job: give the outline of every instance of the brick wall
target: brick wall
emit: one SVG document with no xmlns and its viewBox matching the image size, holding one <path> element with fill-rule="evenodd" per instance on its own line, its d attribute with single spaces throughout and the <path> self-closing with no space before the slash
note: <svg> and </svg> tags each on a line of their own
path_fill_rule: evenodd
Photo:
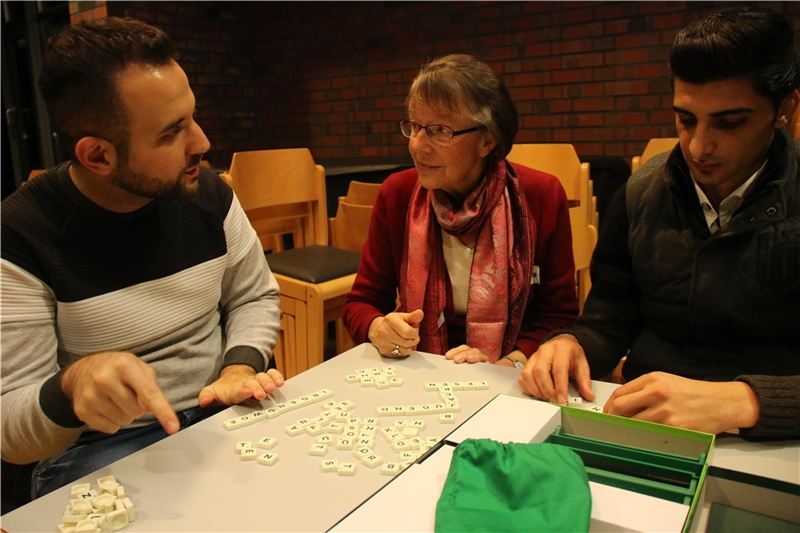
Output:
<svg viewBox="0 0 800 533">
<path fill-rule="evenodd" d="M 109 16 L 125 16 L 140 19 L 161 28 L 171 36 L 180 53 L 179 62 L 186 72 L 196 98 L 197 120 L 210 140 L 213 147 L 206 157 L 215 168 L 228 168 L 233 152 L 267 148 L 259 139 L 257 119 L 256 72 L 253 44 L 255 22 L 253 12 L 257 2 L 138 2 L 113 1 L 107 4 Z"/>
<path fill-rule="evenodd" d="M 95 1 L 69 1 L 70 24 L 75 24 L 80 21 L 90 20 L 98 18 L 105 18 L 107 15 L 106 0 L 99 0 Z"/>
<path fill-rule="evenodd" d="M 579 155 L 618 155 L 628 159 L 641 152 L 649 137 L 675 136 L 667 64 L 670 45 L 679 28 L 701 15 L 736 3 L 724 2 L 369 2 L 109 2 L 108 14 L 134 16 L 161 26 L 176 39 L 197 98 L 199 119 L 213 145 L 209 158 L 215 166 L 227 166 L 234 150 L 308 146 L 317 159 L 407 157 L 406 142 L 398 130 L 404 96 L 421 63 L 446 53 L 469 53 L 491 64 L 504 78 L 520 111 L 518 142 L 565 142 L 574 144 Z M 789 16 L 800 29 L 800 3 L 779 1 L 759 3 Z"/>
</svg>

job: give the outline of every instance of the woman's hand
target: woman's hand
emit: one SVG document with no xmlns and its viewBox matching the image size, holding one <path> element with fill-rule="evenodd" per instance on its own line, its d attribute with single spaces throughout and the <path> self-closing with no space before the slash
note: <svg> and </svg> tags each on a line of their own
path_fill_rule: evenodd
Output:
<svg viewBox="0 0 800 533">
<path fill-rule="evenodd" d="M 464 363 L 471 363 L 490 362 L 489 357 L 477 348 L 473 348 L 465 344 L 449 350 L 445 354 L 445 358 L 452 361 L 457 364 Z"/>
<path fill-rule="evenodd" d="M 457 364 L 464 363 L 478 363 L 482 362 L 487 363 L 492 363 L 490 357 L 477 348 L 473 348 L 465 344 L 452 349 L 445 353 L 445 358 Z M 524 364 L 527 360 L 523 352 L 516 350 L 499 359 L 499 360 L 493 363 L 502 366 L 507 366 L 511 367 L 515 366 L 513 361 L 518 361 Z"/>
<path fill-rule="evenodd" d="M 370 326 L 368 335 L 371 343 L 378 349 L 381 355 L 394 358 L 406 358 L 420 341 L 419 332 L 419 325 L 423 318 L 424 314 L 420 308 L 410 313 L 393 312 L 381 317 L 374 319 Z"/>
</svg>

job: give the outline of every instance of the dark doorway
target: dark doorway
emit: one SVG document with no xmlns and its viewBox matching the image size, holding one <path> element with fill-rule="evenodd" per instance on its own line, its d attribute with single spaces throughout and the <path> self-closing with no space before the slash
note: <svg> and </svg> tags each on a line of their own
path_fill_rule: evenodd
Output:
<svg viewBox="0 0 800 533">
<path fill-rule="evenodd" d="M 63 152 L 56 137 L 51 131 L 44 107 L 36 87 L 36 81 L 40 71 L 42 54 L 47 39 L 71 23 L 68 2 L 62 1 L 17 2 L 3 0 L 2 41 L 2 97 L 4 121 L 2 132 L 2 199 L 12 193 L 33 169 L 48 168 L 64 160 Z"/>
</svg>

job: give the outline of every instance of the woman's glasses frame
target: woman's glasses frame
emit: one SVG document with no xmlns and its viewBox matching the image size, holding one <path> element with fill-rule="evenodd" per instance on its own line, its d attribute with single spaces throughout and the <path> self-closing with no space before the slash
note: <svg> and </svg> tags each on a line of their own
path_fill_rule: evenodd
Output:
<svg viewBox="0 0 800 533">
<path fill-rule="evenodd" d="M 446 144 L 451 142 L 453 138 L 464 134 L 479 130 L 479 126 L 455 131 L 450 127 L 440 124 L 422 125 L 412 120 L 406 120 L 399 121 L 401 132 L 406 138 L 415 138 L 423 128 L 431 141 L 440 144 Z"/>
</svg>

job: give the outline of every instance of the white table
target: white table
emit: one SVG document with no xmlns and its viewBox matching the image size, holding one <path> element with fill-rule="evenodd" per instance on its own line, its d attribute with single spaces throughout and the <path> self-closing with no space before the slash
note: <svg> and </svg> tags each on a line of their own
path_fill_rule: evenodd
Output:
<svg viewBox="0 0 800 533">
<path fill-rule="evenodd" d="M 272 419 L 228 432 L 222 427 L 222 421 L 253 411 L 253 406 L 235 406 L 75 482 L 91 482 L 95 487 L 98 476 L 113 475 L 123 484 L 137 510 L 137 519 L 124 532 L 154 532 L 325 531 L 392 479 L 358 462 L 350 452 L 330 449 L 325 457 L 359 463 L 354 478 L 320 472 L 321 458 L 307 455 L 316 438 L 306 435 L 289 437 L 283 429 L 299 419 L 322 413 L 320 404 L 312 404 Z M 455 425 L 439 424 L 438 415 L 414 416 L 427 422 L 423 436 L 445 436 L 499 393 L 522 396 L 516 369 L 486 364 L 456 365 L 435 354 L 415 353 L 405 360 L 383 359 L 371 345 L 360 345 L 287 381 L 276 396 L 277 403 L 326 388 L 333 390 L 335 401 L 351 400 L 357 403 L 352 415 L 362 418 L 374 416 L 378 405 L 418 405 L 438 402 L 438 393 L 424 391 L 423 384 L 428 381 L 488 380 L 490 389 L 456 392 L 462 406 Z M 797 441 L 763 445 L 747 443 L 733 436 L 713 457 L 724 468 L 752 467 L 755 461 L 759 475 L 797 478 Z M 55 531 L 69 499 L 69 485 L 3 516 L 1 525 L 8 532 Z M 402 387 L 379 390 L 346 383 L 344 376 L 358 369 L 393 365 L 404 382 Z M 279 455 L 279 461 L 273 466 L 258 465 L 255 461 L 240 461 L 234 450 L 236 441 L 256 441 L 265 436 L 277 437 L 278 445 L 271 450 Z M 602 405 L 615 386 L 607 383 L 593 383 L 598 402 L 583 406 Z M 397 456 L 379 435 L 374 450 L 390 461 Z M 380 427 L 391 424 L 399 417 L 380 417 Z"/>
<path fill-rule="evenodd" d="M 380 473 L 380 468 L 371 469 L 359 463 L 354 478 L 320 472 L 321 458 L 307 455 L 316 438 L 306 435 L 291 437 L 284 433 L 285 427 L 302 418 L 320 414 L 323 408 L 318 404 L 312 404 L 271 419 L 228 432 L 222 427 L 222 421 L 253 411 L 253 407 L 235 406 L 75 482 L 91 482 L 95 486 L 97 477 L 114 474 L 130 496 L 138 512 L 137 520 L 123 531 L 191 532 L 286 531 L 324 531 L 392 479 Z M 455 424 L 439 424 L 437 415 L 414 417 L 426 421 L 425 436 L 444 436 L 498 393 L 523 395 L 516 381 L 517 369 L 492 365 L 456 365 L 440 356 L 416 353 L 404 360 L 383 359 L 371 345 L 361 345 L 287 381 L 276 396 L 278 403 L 326 388 L 334 391 L 333 401 L 351 400 L 357 403 L 352 415 L 362 418 L 374 416 L 377 405 L 413 405 L 439 402 L 438 393 L 424 391 L 424 381 L 489 380 L 490 390 L 457 392 L 462 407 Z M 7 532 L 55 531 L 69 499 L 69 485 L 1 517 L 3 527 Z M 346 383 L 345 376 L 360 368 L 395 366 L 404 386 L 381 390 Z M 259 465 L 254 461 L 240 461 L 234 450 L 236 441 L 247 440 L 256 441 L 265 436 L 277 437 L 279 443 L 272 450 L 281 458 L 272 466 Z M 374 450 L 392 461 L 397 455 L 379 435 Z M 356 461 L 351 452 L 330 449 L 325 457 Z M 384 417 L 380 427 L 394 422 L 393 417 Z"/>
<path fill-rule="evenodd" d="M 745 441 L 734 434 L 723 434 L 717 436 L 711 462 L 711 466 L 799 485 L 800 485 L 800 441 L 795 440 L 790 441 L 752 442 Z"/>
</svg>

